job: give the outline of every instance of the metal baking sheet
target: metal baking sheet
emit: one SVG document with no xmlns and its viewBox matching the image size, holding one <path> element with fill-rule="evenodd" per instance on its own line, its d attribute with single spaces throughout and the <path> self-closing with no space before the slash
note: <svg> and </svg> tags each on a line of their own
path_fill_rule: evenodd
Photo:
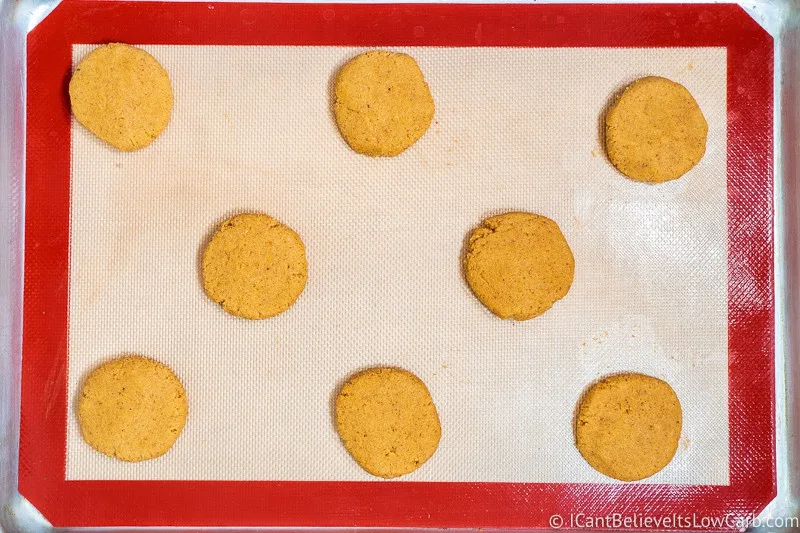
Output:
<svg viewBox="0 0 800 533">
<path fill-rule="evenodd" d="M 795 421 L 787 415 L 793 402 L 792 321 L 796 258 L 796 185 L 783 179 L 796 153 L 786 148 L 796 131 L 795 107 L 791 67 L 793 11 L 787 6 L 759 5 L 748 14 L 732 6 L 447 6 L 377 6 L 221 4 L 146 4 L 67 1 L 51 17 L 65 16 L 47 35 L 28 34 L 53 6 L 34 3 L 2 8 L 14 16 L 3 18 L 3 112 L 0 129 L 2 176 L 1 213 L 7 222 L 1 230 L 11 245 L 0 276 L 10 312 L 1 325 L 4 380 L 0 418 L 4 439 L 0 487 L 8 529 L 47 529 L 48 522 L 60 526 L 260 526 L 541 527 L 582 524 L 575 516 L 597 517 L 617 514 L 635 529 L 662 529 L 653 520 L 679 516 L 693 519 L 666 529 L 734 529 L 752 519 L 765 530 L 791 529 L 796 490 L 794 451 L 786 437 Z M 736 291 L 748 291 L 748 308 L 731 308 L 729 376 L 730 485 L 621 485 L 573 483 L 394 483 L 263 481 L 121 482 L 63 481 L 66 403 L 64 337 L 58 334 L 61 301 L 66 294 L 61 271 L 63 245 L 64 183 L 41 170 L 70 169 L 70 156 L 57 148 L 69 110 L 61 106 L 65 76 L 58 43 L 106 42 L 110 39 L 143 44 L 252 44 L 368 46 L 476 46 L 550 47 L 573 46 L 726 46 L 728 55 L 728 147 L 729 235 L 739 268 L 748 269 L 755 286 L 729 285 L 729 302 L 738 303 Z M 125 37 L 131 19 L 159 22 L 159 31 Z M 774 69 L 765 64 L 768 36 L 752 24 L 751 15 L 774 36 Z M 771 119 L 761 112 L 771 108 L 771 93 L 775 99 L 775 144 L 762 134 Z M 18 135 L 24 130 L 25 75 L 27 79 L 27 155 Z M 772 178 L 774 147 L 775 193 L 762 186 Z M 17 446 L 20 408 L 22 412 L 22 452 Z M 277 21 L 266 38 L 263 20 Z M 599 20 L 615 33 L 605 37 Z M 330 29 L 335 19 L 346 31 Z M 627 523 L 606 522 L 610 530 Z M 731 186 L 731 170 L 740 181 Z M 568 522 L 549 521 L 557 514 Z M 635 25 L 637 32 L 617 31 Z M 49 97 L 52 111 L 43 114 Z M 774 291 L 774 330 L 771 300 Z"/>
</svg>

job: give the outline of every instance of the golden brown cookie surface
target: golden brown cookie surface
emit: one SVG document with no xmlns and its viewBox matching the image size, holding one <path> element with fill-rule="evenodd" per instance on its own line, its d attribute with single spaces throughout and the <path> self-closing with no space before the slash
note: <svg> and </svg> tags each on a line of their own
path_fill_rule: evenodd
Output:
<svg viewBox="0 0 800 533">
<path fill-rule="evenodd" d="M 382 478 L 394 478 L 414 471 L 429 459 L 437 449 L 441 434 L 441 427 L 437 411 L 427 387 L 416 375 L 398 368 L 372 368 L 354 375 L 342 388 L 336 400 L 336 428 L 345 446 L 355 460 L 369 473 Z"/>
<path fill-rule="evenodd" d="M 416 142 L 429 127 L 434 114 L 434 103 L 428 86 L 419 67 L 414 59 L 406 54 L 383 51 L 370 51 L 357 56 L 342 67 L 336 78 L 334 92 L 334 112 L 339 130 L 350 147 L 357 152 L 372 156 L 396 156 Z"/>
<path fill-rule="evenodd" d="M 205 291 L 210 298 L 220 304 L 226 312 L 236 316 L 251 319 L 263 319 L 277 315 L 289 309 L 304 290 L 307 278 L 307 265 L 304 245 L 297 233 L 268 215 L 249 213 L 234 216 L 221 224 L 204 251 L 202 263 L 202 274 Z"/>
<path fill-rule="evenodd" d="M 640 374 L 620 374 L 603 379 L 588 391 L 580 404 L 576 422 L 576 444 L 581 454 L 592 467 L 610 477 L 624 481 L 635 481 L 649 477 L 661 470 L 671 461 L 677 449 L 682 427 L 682 412 L 680 403 L 673 389 L 665 382 L 656 378 Z"/>
<path fill-rule="evenodd" d="M 113 43 L 100 46 L 88 54 L 77 66 L 70 81 L 69 90 L 72 111 L 79 122 L 98 137 L 123 151 L 137 150 L 148 146 L 166 127 L 170 119 L 173 102 L 173 93 L 167 72 L 150 54 L 141 49 L 124 44 Z"/>
<path fill-rule="evenodd" d="M 463 265 L 466 279 L 475 296 L 493 313 L 503 319 L 527 320 L 540 315 L 552 307 L 555 302 L 566 295 L 572 284 L 574 273 L 574 258 L 567 242 L 557 224 L 547 217 L 523 212 L 512 212 L 485 219 L 480 227 L 472 232 Z"/>
<path fill-rule="evenodd" d="M 156 458 L 166 453 L 173 445 L 184 427 L 188 410 L 187 398 L 182 384 L 171 370 L 163 364 L 147 358 L 136 356 L 125 356 L 106 362 L 92 371 L 83 384 L 78 405 L 78 419 L 83 437 L 90 446 L 101 453 L 124 461 L 135 462 Z"/>
<path fill-rule="evenodd" d="M 612 164 L 625 175 L 635 180 L 651 183 L 659 183 L 679 178 L 698 163 L 705 153 L 708 125 L 696 101 L 686 88 L 677 83 L 662 77 L 644 77 L 629 86 L 612 106 L 605 117 L 605 141 L 607 153 Z"/>
</svg>

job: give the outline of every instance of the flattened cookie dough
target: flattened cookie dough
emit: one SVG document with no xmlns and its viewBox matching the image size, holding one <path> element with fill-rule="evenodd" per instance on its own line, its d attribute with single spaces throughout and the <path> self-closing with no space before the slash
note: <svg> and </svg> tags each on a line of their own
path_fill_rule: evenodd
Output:
<svg viewBox="0 0 800 533">
<path fill-rule="evenodd" d="M 183 430 L 188 410 L 187 398 L 181 382 L 167 366 L 148 358 L 137 356 L 124 356 L 102 364 L 89 374 L 83 385 L 78 402 L 78 419 L 83 438 L 95 450 L 123 461 L 136 462 L 156 458 L 166 453 L 173 445 Z"/>
<path fill-rule="evenodd" d="M 472 231 L 463 265 L 466 279 L 475 296 L 493 313 L 503 319 L 527 320 L 542 314 L 552 307 L 554 303 L 566 295 L 572 284 L 574 273 L 574 258 L 570 248 L 558 225 L 547 217 L 524 212 L 512 212 L 485 219 L 480 227 Z"/>
<path fill-rule="evenodd" d="M 407 474 L 417 469 L 429 459 L 437 449 L 441 435 L 441 427 L 437 411 L 427 387 L 418 377 L 408 371 L 397 368 L 372 368 L 354 375 L 342 388 L 336 400 L 336 424 L 337 430 L 346 448 L 359 465 L 372 475 L 384 478 L 393 478 Z"/>
<path fill-rule="evenodd" d="M 272 317 L 289 309 L 304 290 L 307 278 L 307 265 L 304 245 L 297 233 L 268 215 L 251 213 L 234 216 L 222 223 L 204 251 L 202 263 L 202 276 L 205 291 L 210 298 L 221 305 L 225 311 L 233 315 L 250 319 L 262 319 Z"/>
<path fill-rule="evenodd" d="M 708 125 L 696 101 L 684 86 L 662 77 L 644 77 L 629 86 L 612 106 L 605 118 L 605 143 L 608 156 L 613 165 L 624 174 L 634 180 L 651 183 L 659 183 L 679 178 L 697 164 L 705 153 Z"/>
<path fill-rule="evenodd" d="M 428 129 L 434 114 L 434 103 L 428 86 L 416 61 L 409 55 L 384 51 L 370 51 L 357 56 L 343 66 L 336 77 L 334 93 L 334 112 L 339 130 L 347 143 L 354 151 L 371 156 L 396 156 L 416 142 Z"/>
<path fill-rule="evenodd" d="M 669 384 L 656 378 L 640 374 L 622 374 L 608 377 L 593 386 L 586 394 L 580 405 L 576 422 L 576 444 L 581 454 L 592 467 L 610 477 L 623 481 L 635 481 L 649 477 L 663 469 L 672 459 L 677 449 L 682 427 L 682 409 L 676 394 Z"/>
<path fill-rule="evenodd" d="M 113 43 L 100 46 L 87 55 L 78 65 L 70 80 L 69 89 L 72 111 L 79 122 L 102 140 L 124 151 L 138 150 L 147 146 L 162 133 L 169 121 L 173 104 L 173 94 L 168 73 L 147 51 L 125 44 Z"/>
</svg>

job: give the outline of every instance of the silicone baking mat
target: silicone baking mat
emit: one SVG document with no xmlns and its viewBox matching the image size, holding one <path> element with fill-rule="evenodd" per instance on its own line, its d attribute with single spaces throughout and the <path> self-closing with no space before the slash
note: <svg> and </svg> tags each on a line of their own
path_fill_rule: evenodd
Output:
<svg viewBox="0 0 800 533">
<path fill-rule="evenodd" d="M 740 9 L 730 6 L 343 6 L 65 2 L 30 34 L 29 45 L 27 228 L 21 490 L 57 525 L 268 525 L 547 526 L 551 515 L 624 510 L 651 514 L 743 515 L 760 509 L 773 491 L 771 389 L 771 41 Z M 558 221 L 576 256 L 576 280 L 568 296 L 543 317 L 524 323 L 497 321 L 472 297 L 458 271 L 464 238 L 484 216 L 513 209 L 542 213 Z M 137 465 L 114 461 L 92 451 L 80 438 L 71 403 L 85 373 L 106 358 L 129 352 L 148 354 L 170 365 L 183 380 L 190 400 L 190 421 L 171 453 Z M 664 471 L 640 484 L 617 484 L 590 469 L 572 445 L 572 413 L 584 387 L 604 374 L 636 370 L 668 380 L 684 406 L 684 431 L 676 458 Z M 331 401 L 341 381 L 356 370 L 378 364 L 400 365 L 417 373 L 430 387 L 444 426 L 440 449 L 420 470 L 395 482 L 376 481 L 358 468 L 341 446 L 332 425 Z M 276 319 L 254 323 L 229 317 L 203 295 L 196 264 L 204 240 L 222 218 L 240 210 L 266 211 L 293 227 L 305 240 L 309 262 L 309 286 L 293 308 Z M 697 99 L 710 125 L 707 154 L 682 180 L 652 188 L 619 176 L 604 157 L 599 132 L 603 110 L 616 91 L 642 75 L 661 75 L 683 83 Z M 72 65 L 99 42 L 142 44 L 166 67 L 172 80 L 176 103 L 169 128 L 151 147 L 135 154 L 116 153 L 71 120 L 63 91 Z M 435 122 L 422 140 L 397 159 L 372 159 L 352 153 L 339 136 L 330 114 L 330 80 L 344 60 L 372 46 L 406 51 L 419 61 L 437 104 Z M 236 517 L 207 507 L 210 499 L 237 507 Z"/>
</svg>

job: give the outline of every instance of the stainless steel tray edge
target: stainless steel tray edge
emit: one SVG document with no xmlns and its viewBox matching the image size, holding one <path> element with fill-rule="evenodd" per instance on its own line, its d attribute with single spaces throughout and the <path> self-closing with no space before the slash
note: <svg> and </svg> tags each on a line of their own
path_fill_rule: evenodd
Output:
<svg viewBox="0 0 800 533">
<path fill-rule="evenodd" d="M 16 2 L 0 0 L 0 118 L 0 213 L 0 402 L 0 530 L 27 529 L 28 519 L 22 515 L 17 486 L 21 344 L 24 202 L 23 190 L 24 176 L 24 90 L 25 30 L 22 22 L 28 18 Z"/>
<path fill-rule="evenodd" d="M 785 525 L 781 528 L 769 527 L 768 521 L 800 517 L 800 420 L 800 337 L 797 332 L 800 321 L 800 184 L 798 180 L 800 176 L 800 3 L 786 0 L 775 29 L 771 32 L 775 38 L 775 215 L 776 343 L 776 448 L 777 496 L 759 516 L 763 524 L 754 531 L 799 531 L 800 526 Z"/>
</svg>

